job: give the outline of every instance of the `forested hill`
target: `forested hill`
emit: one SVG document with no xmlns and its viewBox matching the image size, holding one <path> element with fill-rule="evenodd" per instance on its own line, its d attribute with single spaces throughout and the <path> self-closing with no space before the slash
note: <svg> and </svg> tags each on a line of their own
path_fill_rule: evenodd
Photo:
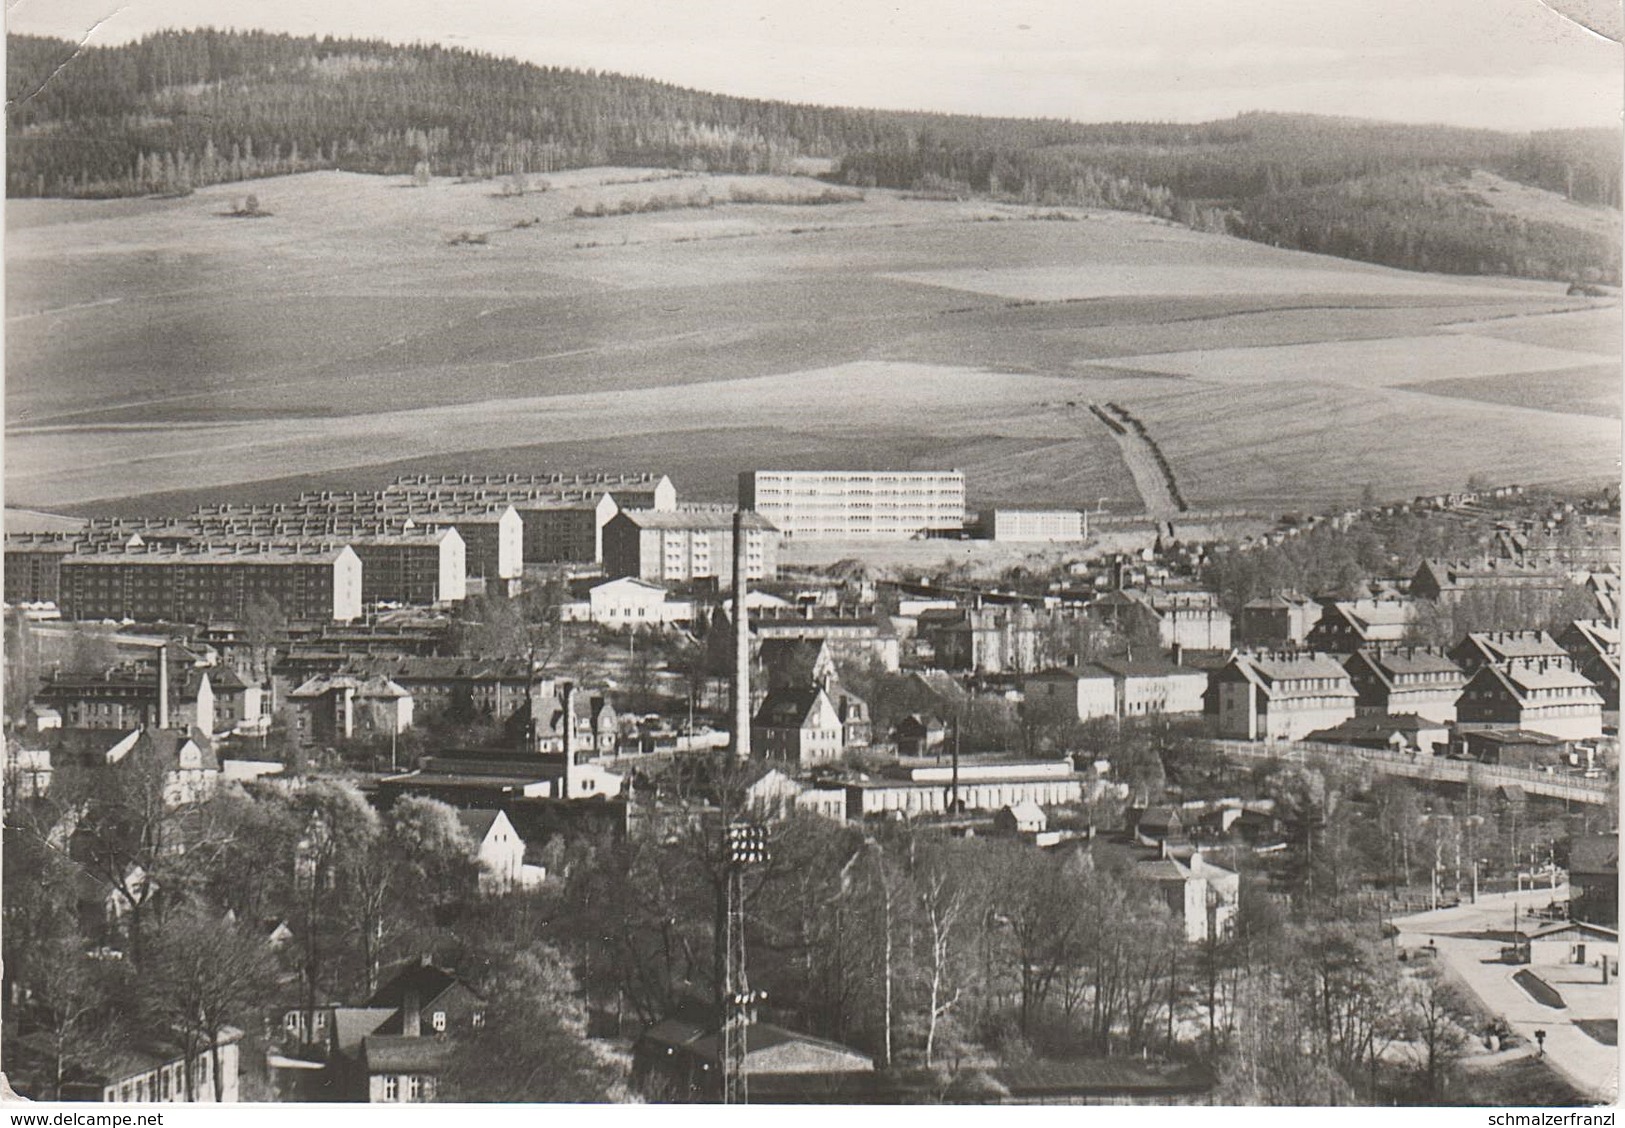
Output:
<svg viewBox="0 0 1625 1128">
<path fill-rule="evenodd" d="M 65 40 L 8 36 L 8 195 L 85 197 L 184 192 L 210 183 L 323 169 L 481 177 L 607 164 L 664 166 L 733 172 L 789 172 L 801 156 L 833 160 L 836 178 L 864 186 L 1136 210 L 1274 243 L 1413 268 L 1618 281 L 1618 225 L 1595 212 L 1620 207 L 1621 138 L 1616 130 L 1583 130 L 1522 134 L 1263 113 L 1201 125 L 1087 124 L 821 107 L 712 95 L 644 79 L 531 65 L 448 47 L 202 30 L 162 32 L 128 45 L 80 49 Z M 1512 206 L 1532 193 L 1488 197 L 1472 170 L 1553 194 L 1540 208 Z"/>
</svg>

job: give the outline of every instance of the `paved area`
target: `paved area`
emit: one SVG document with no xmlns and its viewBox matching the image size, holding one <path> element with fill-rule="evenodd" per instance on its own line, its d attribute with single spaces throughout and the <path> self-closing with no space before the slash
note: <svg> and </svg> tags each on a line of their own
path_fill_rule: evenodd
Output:
<svg viewBox="0 0 1625 1128">
<path fill-rule="evenodd" d="M 1579 1019 L 1618 1018 L 1618 983 L 1603 984 L 1599 966 L 1536 962 L 1528 967 L 1562 994 L 1565 1006 L 1558 1010 L 1538 1003 L 1512 979 L 1519 968 L 1498 962 L 1502 941 L 1465 935 L 1492 930 L 1511 933 L 1514 911 L 1542 907 L 1551 899 L 1567 900 L 1567 888 L 1553 890 L 1480 896 L 1479 902 L 1395 919 L 1400 934 L 1397 942 L 1404 947 L 1436 946 L 1440 956 L 1491 1012 L 1503 1016 L 1516 1032 L 1533 1046 L 1536 1029 L 1546 1030 L 1545 1051 L 1550 1063 L 1579 1089 L 1601 1103 L 1613 1103 L 1618 1092 L 1619 1064 L 1618 1048 L 1599 1044 L 1574 1023 Z M 1526 930 L 1531 926 L 1527 915 L 1520 917 Z"/>
</svg>

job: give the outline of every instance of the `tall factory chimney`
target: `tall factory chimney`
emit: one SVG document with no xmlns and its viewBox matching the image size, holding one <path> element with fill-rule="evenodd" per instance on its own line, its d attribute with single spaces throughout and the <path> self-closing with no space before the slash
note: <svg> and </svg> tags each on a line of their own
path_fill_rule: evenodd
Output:
<svg viewBox="0 0 1625 1128">
<path fill-rule="evenodd" d="M 733 754 L 736 760 L 747 760 L 750 756 L 751 697 L 749 671 L 750 659 L 750 641 L 747 602 L 747 558 L 746 545 L 747 533 L 746 510 L 735 511 L 733 522 L 734 551 L 733 556 L 733 624 L 735 635 L 735 660 L 733 680 Z"/>
<path fill-rule="evenodd" d="M 157 725 L 160 730 L 169 728 L 170 687 L 167 645 L 161 644 L 158 649 Z"/>
</svg>

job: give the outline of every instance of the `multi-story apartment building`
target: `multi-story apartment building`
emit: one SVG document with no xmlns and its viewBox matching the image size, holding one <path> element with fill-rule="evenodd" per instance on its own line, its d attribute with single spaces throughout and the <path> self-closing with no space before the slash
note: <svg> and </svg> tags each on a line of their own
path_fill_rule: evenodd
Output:
<svg viewBox="0 0 1625 1128">
<path fill-rule="evenodd" d="M 439 529 L 406 530 L 399 533 L 346 537 L 345 541 L 356 553 L 362 564 L 362 600 L 367 605 L 388 602 L 430 606 L 457 602 L 466 598 L 466 548 L 459 531 L 454 527 Z"/>
<path fill-rule="evenodd" d="M 1412 714 L 1441 724 L 1456 721 L 1457 706 L 1466 678 L 1457 665 L 1440 650 L 1426 647 L 1374 647 L 1360 650 L 1346 659 L 1344 664 L 1357 693 L 1356 707 L 1358 715 L 1391 715 Z"/>
<path fill-rule="evenodd" d="M 224 618 L 242 619 L 250 602 L 259 596 L 274 600 L 289 619 L 349 621 L 362 616 L 362 563 L 354 550 L 345 545 L 255 545 L 214 546 L 202 545 L 183 551 L 107 547 L 62 558 L 60 603 L 65 616 L 81 619 L 109 618 L 142 621 L 200 622 Z"/>
<path fill-rule="evenodd" d="M 1457 707 L 1457 718 L 1460 726 L 1500 726 L 1541 733 L 1567 740 L 1586 740 L 1601 737 L 1603 698 L 1591 681 L 1575 670 L 1565 655 L 1563 659 L 1528 657 L 1497 665 L 1482 665 L 1467 683 Z"/>
<path fill-rule="evenodd" d="M 1137 621 L 1149 621 L 1155 625 L 1163 649 L 1206 650 L 1229 650 L 1231 646 L 1231 616 L 1219 606 L 1216 594 L 1202 590 L 1150 587 L 1112 592 L 1091 603 L 1089 608 L 1120 630 L 1131 630 Z"/>
<path fill-rule="evenodd" d="M 1519 594 L 1544 603 L 1554 602 L 1569 586 L 1568 576 L 1560 569 L 1523 566 L 1506 561 L 1485 561 L 1469 564 L 1429 560 L 1422 563 L 1411 582 L 1410 593 L 1415 598 L 1448 603 L 1459 601 L 1467 592 L 1478 591 Z"/>
<path fill-rule="evenodd" d="M 604 567 L 608 577 L 631 576 L 653 583 L 681 583 L 712 580 L 724 588 L 732 589 L 734 560 L 733 511 L 717 509 L 685 509 L 674 511 L 634 510 L 619 512 L 604 529 Z M 746 580 L 768 579 L 776 575 L 779 531 L 759 514 L 746 513 Z"/>
<path fill-rule="evenodd" d="M 1254 600 L 1241 607 L 1235 626 L 1236 642 L 1243 647 L 1290 648 L 1304 646 L 1311 630 L 1320 619 L 1323 609 L 1318 601 L 1289 591 Z"/>
<path fill-rule="evenodd" d="M 1577 670 L 1592 681 L 1604 698 L 1604 709 L 1617 711 L 1620 700 L 1620 670 L 1621 640 L 1618 626 L 1606 620 L 1575 620 L 1557 634 L 1556 640 L 1570 656 Z"/>
<path fill-rule="evenodd" d="M 1568 652 L 1543 630 L 1510 630 L 1506 631 L 1470 632 L 1450 652 L 1450 656 L 1470 678 L 1486 665 L 1507 665 L 1528 660 L 1546 660 L 1551 663 L 1566 664 L 1572 662 Z"/>
<path fill-rule="evenodd" d="M 62 559 L 74 552 L 80 537 L 73 534 L 9 534 L 5 536 L 4 563 L 4 599 L 11 604 L 26 602 L 60 602 L 60 567 Z"/>
<path fill-rule="evenodd" d="M 763 609 L 751 613 L 750 626 L 753 634 L 763 647 L 776 640 L 821 641 L 834 661 L 863 664 L 873 661 L 894 672 L 900 669 L 901 657 L 900 641 L 888 618 L 865 608 L 787 609 Z"/>
<path fill-rule="evenodd" d="M 963 529 L 965 510 L 965 479 L 962 471 L 780 471 L 760 470 L 741 473 L 739 481 L 739 507 L 759 513 L 789 538 L 812 539 L 879 538 L 906 539 L 925 532 Z"/>
<path fill-rule="evenodd" d="M 1256 655 L 1238 654 L 1211 678 L 1217 692 L 1220 735 L 1227 738 L 1265 741 L 1302 739 L 1310 732 L 1331 728 L 1355 716 L 1357 694 L 1346 671 L 1333 656 L 1319 653 L 1269 653 Z"/>
<path fill-rule="evenodd" d="M 985 535 L 991 540 L 1005 542 L 1075 542 L 1085 540 L 1088 534 L 1087 515 L 1079 510 L 1035 510 L 995 508 L 982 512 L 981 522 Z"/>
<path fill-rule="evenodd" d="M 1330 600 L 1323 602 L 1322 614 L 1307 636 L 1307 645 L 1315 650 L 1347 655 L 1365 647 L 1402 644 L 1416 616 L 1416 605 L 1409 600 L 1361 599 L 1348 601 Z"/>
</svg>

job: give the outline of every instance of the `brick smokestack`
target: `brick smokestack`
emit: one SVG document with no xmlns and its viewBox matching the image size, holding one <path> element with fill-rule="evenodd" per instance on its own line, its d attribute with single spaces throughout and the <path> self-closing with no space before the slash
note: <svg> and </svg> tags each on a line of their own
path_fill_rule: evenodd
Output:
<svg viewBox="0 0 1625 1128">
<path fill-rule="evenodd" d="M 733 522 L 734 549 L 733 572 L 734 595 L 733 602 L 733 622 L 735 634 L 735 660 L 733 680 L 733 755 L 738 761 L 750 758 L 751 699 L 749 667 L 750 661 L 750 643 L 747 601 L 747 524 L 745 510 L 736 510 Z"/>
<path fill-rule="evenodd" d="M 158 683 L 157 724 L 159 729 L 167 729 L 169 725 L 170 688 L 167 644 L 158 647 Z"/>
</svg>

